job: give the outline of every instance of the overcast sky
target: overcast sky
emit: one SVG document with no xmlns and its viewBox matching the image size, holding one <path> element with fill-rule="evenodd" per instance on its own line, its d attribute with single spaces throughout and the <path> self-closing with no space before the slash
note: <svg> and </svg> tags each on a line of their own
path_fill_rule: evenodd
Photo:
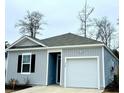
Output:
<svg viewBox="0 0 124 93">
<path fill-rule="evenodd" d="M 15 28 L 15 24 L 17 23 L 19 19 L 23 19 L 24 15 L 26 15 L 26 12 L 27 10 L 32 11 L 38 11 L 44 15 L 44 21 L 46 21 L 48 25 L 44 26 L 44 30 L 41 31 L 42 35 L 38 36 L 40 39 L 45 38 L 57 35 L 66 33 L 68 32 L 77 33 L 80 27 L 80 22 L 78 18 L 78 14 L 82 9 L 84 4 L 84 0 L 6 0 L 6 33 L 5 40 L 9 41 L 11 43 L 21 37 L 21 35 L 18 30 L 19 29 Z M 96 8 L 95 9 L 91 16 L 91 17 L 96 18 L 100 18 L 104 16 L 107 16 L 110 21 L 114 24 L 118 23 L 117 22 L 118 16 L 118 0 L 88 0 L 88 4 L 92 7 Z"/>
</svg>

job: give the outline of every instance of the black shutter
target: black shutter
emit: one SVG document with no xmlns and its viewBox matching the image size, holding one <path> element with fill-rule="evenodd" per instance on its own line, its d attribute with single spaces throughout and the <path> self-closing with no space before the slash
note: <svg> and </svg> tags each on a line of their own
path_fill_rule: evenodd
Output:
<svg viewBox="0 0 124 93">
<path fill-rule="evenodd" d="M 35 72 L 35 54 L 32 54 L 31 61 L 31 71 L 32 73 Z"/>
<path fill-rule="evenodd" d="M 17 72 L 20 73 L 21 73 L 21 67 L 22 59 L 22 55 L 19 55 L 18 58 L 18 63 Z"/>
</svg>

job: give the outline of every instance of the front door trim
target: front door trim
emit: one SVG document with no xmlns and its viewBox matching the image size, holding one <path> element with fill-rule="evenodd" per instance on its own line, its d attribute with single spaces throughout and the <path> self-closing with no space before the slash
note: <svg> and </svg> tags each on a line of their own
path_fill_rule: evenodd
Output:
<svg viewBox="0 0 124 93">
<path fill-rule="evenodd" d="M 59 62 L 58 64 L 59 60 L 58 62 L 58 57 L 62 55 L 61 54 L 57 54 L 57 58 L 56 71 L 56 83 L 59 84 L 61 83 L 59 82 L 58 81 L 58 71 L 59 67 L 58 69 Z M 61 75 L 61 70 L 60 73 Z M 60 62 L 61 64 L 61 61 Z"/>
<path fill-rule="evenodd" d="M 48 65 L 49 61 L 49 53 L 53 53 L 60 52 L 61 56 L 61 64 L 60 77 L 60 86 L 61 84 L 62 79 L 61 81 L 62 77 L 61 79 L 62 75 L 62 72 L 61 74 L 62 70 L 62 49 L 50 49 L 52 50 L 47 50 L 47 59 L 46 72 L 46 85 L 48 85 L 48 71 L 49 67 L 48 69 L 49 63 Z"/>
</svg>

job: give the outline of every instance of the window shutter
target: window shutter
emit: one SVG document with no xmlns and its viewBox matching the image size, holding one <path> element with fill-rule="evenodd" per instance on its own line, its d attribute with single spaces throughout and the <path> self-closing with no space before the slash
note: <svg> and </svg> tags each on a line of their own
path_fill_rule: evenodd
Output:
<svg viewBox="0 0 124 93">
<path fill-rule="evenodd" d="M 35 54 L 32 54 L 31 61 L 31 71 L 32 73 L 35 72 Z"/>
<path fill-rule="evenodd" d="M 21 73 L 21 67 L 22 59 L 22 55 L 19 55 L 18 58 L 18 63 L 17 72 L 20 73 Z"/>
</svg>

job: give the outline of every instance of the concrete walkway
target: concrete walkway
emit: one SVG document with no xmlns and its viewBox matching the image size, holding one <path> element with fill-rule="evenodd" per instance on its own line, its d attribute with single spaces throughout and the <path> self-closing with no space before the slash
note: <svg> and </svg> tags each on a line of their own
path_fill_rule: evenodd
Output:
<svg viewBox="0 0 124 93">
<path fill-rule="evenodd" d="M 29 88 L 22 90 L 14 92 L 11 93 L 102 93 L 103 90 L 93 89 L 89 89 L 75 88 L 65 88 L 58 86 L 34 86 L 36 87 Z"/>
</svg>

